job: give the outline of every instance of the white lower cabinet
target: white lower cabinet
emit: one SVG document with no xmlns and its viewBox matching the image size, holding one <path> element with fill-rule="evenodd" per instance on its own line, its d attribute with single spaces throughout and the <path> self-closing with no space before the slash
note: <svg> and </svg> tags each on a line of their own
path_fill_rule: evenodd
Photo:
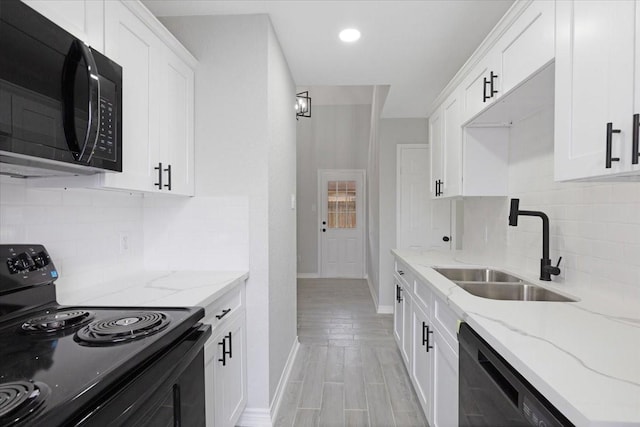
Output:
<svg viewBox="0 0 640 427">
<path fill-rule="evenodd" d="M 458 425 L 458 361 L 457 338 L 454 338 L 458 320 L 457 315 L 446 305 L 445 301 L 433 294 L 431 286 L 425 281 L 416 279 L 413 291 L 409 291 L 403 288 L 401 279 L 395 278 L 397 296 L 401 295 L 395 306 L 394 334 L 425 416 L 431 427 L 454 427 Z M 408 318 L 408 325 L 404 320 Z M 408 351 L 408 358 L 404 355 Z"/>
<path fill-rule="evenodd" d="M 220 302 L 214 304 L 204 322 L 212 324 L 213 330 L 212 335 L 205 345 L 205 381 L 206 427 L 230 427 L 235 426 L 246 404 L 247 396 L 246 357 L 246 318 L 244 305 L 234 305 L 239 301 L 244 301 L 244 283 L 240 289 L 234 289 L 225 297 L 220 298 Z"/>
<path fill-rule="evenodd" d="M 432 365 L 431 360 L 433 351 L 427 343 L 429 331 L 429 320 L 427 316 L 417 304 L 414 304 L 413 315 L 413 340 L 414 344 L 413 349 L 413 364 L 410 373 L 419 402 L 427 419 L 432 419 L 432 398 L 431 385 L 433 382 Z"/>
<path fill-rule="evenodd" d="M 438 330 L 434 328 L 432 336 L 430 339 L 433 371 L 432 380 L 432 392 L 433 410 L 429 422 L 431 426 L 438 427 L 453 427 L 458 426 L 458 354 L 445 341 L 445 340 Z"/>
</svg>

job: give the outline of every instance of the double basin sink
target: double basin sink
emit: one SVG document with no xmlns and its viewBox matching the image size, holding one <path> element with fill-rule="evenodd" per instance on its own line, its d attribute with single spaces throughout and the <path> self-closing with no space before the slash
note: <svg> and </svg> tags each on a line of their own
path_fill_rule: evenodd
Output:
<svg viewBox="0 0 640 427">
<path fill-rule="evenodd" d="M 529 283 L 517 277 L 501 271 L 487 268 L 434 268 L 434 270 L 447 278 L 468 292 L 474 295 L 485 298 L 499 300 L 534 301 L 542 301 L 575 302 L 575 299 L 569 298 L 545 288 Z"/>
</svg>

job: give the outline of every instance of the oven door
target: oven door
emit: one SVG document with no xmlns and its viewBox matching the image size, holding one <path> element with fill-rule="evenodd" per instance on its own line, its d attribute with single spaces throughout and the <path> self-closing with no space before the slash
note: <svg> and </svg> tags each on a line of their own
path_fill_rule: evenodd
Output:
<svg viewBox="0 0 640 427">
<path fill-rule="evenodd" d="M 177 427 L 182 426 L 205 427 L 204 348 L 204 344 L 211 334 L 211 326 L 199 324 L 168 351 L 156 356 L 128 378 L 114 386 L 112 394 L 104 401 L 88 411 L 72 425 L 81 426 L 158 426 Z"/>
<path fill-rule="evenodd" d="M 104 170 L 121 171 L 121 67 L 86 45 L 20 1 L 0 2 L 0 173 L 17 176 L 41 176 L 95 173 Z"/>
</svg>

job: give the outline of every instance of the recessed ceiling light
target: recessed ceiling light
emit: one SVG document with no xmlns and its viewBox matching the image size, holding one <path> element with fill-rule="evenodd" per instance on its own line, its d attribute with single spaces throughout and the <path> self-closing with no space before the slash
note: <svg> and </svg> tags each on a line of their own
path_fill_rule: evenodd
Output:
<svg viewBox="0 0 640 427">
<path fill-rule="evenodd" d="M 339 34 L 339 38 L 344 42 L 354 42 L 358 40 L 360 38 L 361 34 L 357 29 L 343 29 Z"/>
</svg>

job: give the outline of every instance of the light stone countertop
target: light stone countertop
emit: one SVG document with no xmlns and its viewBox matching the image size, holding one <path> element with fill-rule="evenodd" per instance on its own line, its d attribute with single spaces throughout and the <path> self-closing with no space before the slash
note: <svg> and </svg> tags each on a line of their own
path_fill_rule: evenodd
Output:
<svg viewBox="0 0 640 427">
<path fill-rule="evenodd" d="M 65 283 L 62 278 L 56 281 L 56 290 L 58 303 L 66 305 L 105 306 L 181 307 L 186 306 L 199 306 L 205 308 L 231 288 L 248 278 L 248 272 L 244 271 L 143 271 L 119 279 L 84 287 L 75 287 Z"/>
<path fill-rule="evenodd" d="M 610 295 L 582 289 L 574 284 L 544 282 L 505 268 L 495 258 L 490 264 L 481 256 L 461 251 L 442 252 L 432 251 L 391 250 L 395 257 L 408 265 L 417 278 L 430 283 L 434 292 L 440 297 L 466 322 L 477 332 L 559 410 L 577 426 L 640 426 L 640 300 L 617 300 Z M 576 302 L 537 302 L 492 300 L 472 295 L 435 271 L 432 267 L 458 267 L 472 265 L 499 268 L 530 282 L 580 300 Z"/>
</svg>

